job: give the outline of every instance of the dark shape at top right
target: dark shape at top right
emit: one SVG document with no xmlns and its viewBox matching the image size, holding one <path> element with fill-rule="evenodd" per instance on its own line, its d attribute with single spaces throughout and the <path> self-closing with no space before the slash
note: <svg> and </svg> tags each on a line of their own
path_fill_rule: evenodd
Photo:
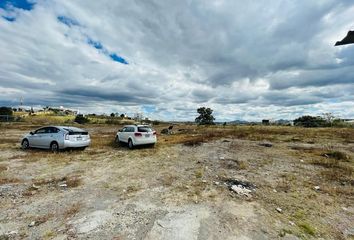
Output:
<svg viewBox="0 0 354 240">
<path fill-rule="evenodd" d="M 336 46 L 350 44 L 354 44 L 354 31 L 349 31 L 347 35 L 343 40 L 339 41 L 336 42 L 335 45 Z"/>
</svg>

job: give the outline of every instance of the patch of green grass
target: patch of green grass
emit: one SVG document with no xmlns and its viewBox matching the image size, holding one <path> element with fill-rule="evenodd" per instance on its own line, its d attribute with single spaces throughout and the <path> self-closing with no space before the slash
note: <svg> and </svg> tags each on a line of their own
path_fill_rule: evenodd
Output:
<svg viewBox="0 0 354 240">
<path fill-rule="evenodd" d="M 197 169 L 196 171 L 195 169 L 195 174 L 196 178 L 202 178 L 204 174 L 204 170 L 202 169 Z"/>
<path fill-rule="evenodd" d="M 315 236 L 316 232 L 316 229 L 309 224 L 310 223 L 304 222 L 300 222 L 299 224 L 298 222 L 298 227 L 304 232 L 307 234 L 314 236 Z"/>
<path fill-rule="evenodd" d="M 285 237 L 286 234 L 293 234 L 293 231 L 289 229 L 281 229 L 281 231 L 279 233 L 279 237 Z"/>
</svg>

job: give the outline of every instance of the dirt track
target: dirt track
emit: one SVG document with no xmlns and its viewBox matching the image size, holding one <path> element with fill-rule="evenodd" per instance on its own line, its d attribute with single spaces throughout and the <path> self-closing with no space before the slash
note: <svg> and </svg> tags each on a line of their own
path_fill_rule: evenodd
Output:
<svg viewBox="0 0 354 240">
<path fill-rule="evenodd" d="M 273 142 L 273 147 L 260 146 L 261 141 L 242 139 L 228 136 L 194 146 L 186 146 L 182 144 L 163 144 L 174 141 L 174 136 L 167 136 L 160 138 L 160 144 L 154 148 L 142 148 L 131 151 L 124 147 L 115 146 L 107 140 L 114 137 L 114 130 L 98 127 L 90 127 L 94 142 L 92 146 L 83 152 L 77 151 L 55 154 L 39 150 L 22 151 L 15 143 L 26 130 L 12 129 L 2 129 L 0 163 L 0 239 L 76 239 L 263 239 L 295 239 L 299 238 L 349 239 L 354 233 L 354 216 L 352 174 L 347 182 L 324 182 L 323 177 L 318 174 L 324 167 L 312 164 L 313 159 L 323 159 L 316 151 L 325 150 L 321 143 L 288 142 L 282 141 Z M 248 196 L 233 193 L 224 183 L 229 179 L 236 179 L 250 182 L 257 187 Z M 335 146 L 353 158 L 353 144 L 335 141 Z"/>
</svg>

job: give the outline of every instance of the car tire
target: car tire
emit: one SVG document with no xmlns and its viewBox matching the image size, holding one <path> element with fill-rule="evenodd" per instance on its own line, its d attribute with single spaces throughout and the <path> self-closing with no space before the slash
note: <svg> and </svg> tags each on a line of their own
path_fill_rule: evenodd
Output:
<svg viewBox="0 0 354 240">
<path fill-rule="evenodd" d="M 120 139 L 119 141 L 119 137 L 117 134 L 115 138 L 115 143 L 119 145 L 121 144 Z"/>
<path fill-rule="evenodd" d="M 128 147 L 129 149 L 133 149 L 134 147 L 133 141 L 130 139 L 128 141 Z"/>
<path fill-rule="evenodd" d="M 29 148 L 29 141 L 26 139 L 24 139 L 21 144 L 21 148 L 24 150 L 30 149 Z"/>
<path fill-rule="evenodd" d="M 59 146 L 57 142 L 52 142 L 50 145 L 50 150 L 53 152 L 58 152 L 59 150 Z"/>
<path fill-rule="evenodd" d="M 87 147 L 79 147 L 79 150 L 84 151 L 86 148 Z"/>
</svg>

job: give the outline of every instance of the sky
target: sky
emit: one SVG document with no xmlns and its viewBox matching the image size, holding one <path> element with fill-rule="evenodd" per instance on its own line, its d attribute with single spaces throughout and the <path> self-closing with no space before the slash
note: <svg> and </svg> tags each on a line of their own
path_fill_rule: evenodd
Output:
<svg viewBox="0 0 354 240">
<path fill-rule="evenodd" d="M 323 0 L 319 1 L 297 0 L 250 1 L 232 0 L 148 0 L 144 1 L 132 0 L 77 0 L 73 1 L 51 0 L 0 0 L 0 105 L 18 106 L 22 97 L 24 106 L 42 107 L 49 106 L 70 108 L 85 113 L 140 113 L 152 119 L 183 121 L 193 121 L 197 115 L 196 109 L 203 106 L 213 108 L 216 121 L 279 119 L 292 119 L 304 115 L 319 115 L 330 112 L 340 118 L 354 118 L 354 44 L 334 47 L 335 42 L 343 39 L 349 30 L 354 30 L 354 1 L 342 0 Z"/>
</svg>

